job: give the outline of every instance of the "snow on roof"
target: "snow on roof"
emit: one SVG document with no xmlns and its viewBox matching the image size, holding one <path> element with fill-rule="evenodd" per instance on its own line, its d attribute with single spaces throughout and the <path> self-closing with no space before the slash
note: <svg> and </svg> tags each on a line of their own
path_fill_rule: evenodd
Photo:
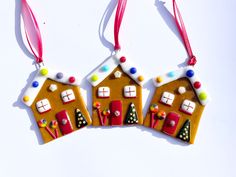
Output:
<svg viewBox="0 0 236 177">
<path fill-rule="evenodd" d="M 54 71 L 45 67 L 41 67 L 37 72 L 33 80 L 28 87 L 25 92 L 22 99 L 23 103 L 27 105 L 27 106 L 31 106 L 41 89 L 44 83 L 47 79 L 50 79 L 61 83 L 70 85 L 79 86 L 79 79 L 74 77 L 73 75 L 66 75 L 65 73 L 59 72 Z"/>
<path fill-rule="evenodd" d="M 159 76 L 153 79 L 154 84 L 156 87 L 160 87 L 171 82 L 181 78 L 187 78 L 190 82 L 197 95 L 199 100 L 202 105 L 206 105 L 209 100 L 209 96 L 208 96 L 206 91 L 199 79 L 193 66 L 189 66 L 181 68 L 179 70 L 173 71 L 170 72 L 165 74 L 166 75 Z"/>
<path fill-rule="evenodd" d="M 119 65 L 120 65 L 123 71 L 124 72 L 128 75 L 138 84 L 142 86 L 144 81 L 144 78 L 137 69 L 134 64 L 129 61 L 118 52 L 117 53 L 113 55 L 104 62 L 98 67 L 95 70 L 95 71 L 90 74 L 87 78 L 90 83 L 92 86 L 96 86 L 102 82 L 108 75 L 112 73 L 113 70 Z"/>
</svg>

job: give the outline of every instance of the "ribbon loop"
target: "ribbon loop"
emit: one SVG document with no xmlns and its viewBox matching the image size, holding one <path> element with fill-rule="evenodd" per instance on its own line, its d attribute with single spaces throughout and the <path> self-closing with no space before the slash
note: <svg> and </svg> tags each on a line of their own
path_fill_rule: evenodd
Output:
<svg viewBox="0 0 236 177">
<path fill-rule="evenodd" d="M 127 0 L 118 0 L 118 3 L 115 17 L 114 28 L 114 39 L 115 43 L 114 50 L 118 50 L 122 48 L 121 47 L 119 41 L 119 34 L 120 28 L 124 14 L 127 2 Z"/>
<path fill-rule="evenodd" d="M 197 60 L 195 56 L 192 56 L 188 61 L 188 65 L 194 66 L 196 64 Z"/>
<path fill-rule="evenodd" d="M 195 65 L 197 61 L 195 56 L 193 54 L 189 40 L 185 26 L 181 14 L 177 5 L 176 0 L 172 0 L 173 4 L 174 17 L 176 25 L 182 39 L 186 50 L 188 54 L 189 59 L 188 61 L 188 65 Z"/>
<path fill-rule="evenodd" d="M 43 62 L 43 56 L 42 58 L 43 53 L 42 40 L 40 30 L 36 19 L 34 14 L 32 10 L 28 4 L 26 0 L 22 0 L 22 4 L 21 13 L 24 24 L 25 32 L 27 41 L 29 45 L 30 49 L 35 57 L 37 63 L 39 63 Z"/>
</svg>

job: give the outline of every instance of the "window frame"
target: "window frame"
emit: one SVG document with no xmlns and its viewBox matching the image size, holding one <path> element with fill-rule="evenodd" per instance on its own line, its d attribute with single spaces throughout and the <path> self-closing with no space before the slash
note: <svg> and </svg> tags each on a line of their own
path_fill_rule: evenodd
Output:
<svg viewBox="0 0 236 177">
<path fill-rule="evenodd" d="M 186 114 L 191 115 L 193 114 L 196 108 L 196 103 L 188 99 L 184 99 L 184 100 L 181 105 L 180 110 L 182 112 Z M 185 109 L 183 109 L 183 105 L 187 106 L 187 107 L 192 109 L 193 111 L 190 112 Z M 190 104 L 186 105 L 185 101 L 186 103 L 186 101 Z M 189 105 L 192 104 L 194 105 Z"/>
<path fill-rule="evenodd" d="M 75 101 L 76 99 L 74 92 L 72 89 L 67 89 L 65 90 L 60 93 L 63 104 L 68 104 Z M 68 99 L 71 98 L 71 97 L 69 97 L 69 95 L 73 95 L 72 96 L 72 99 L 68 101 L 65 101 L 64 98 L 65 97 L 69 98 Z M 69 91 L 72 92 L 68 94 L 67 92 Z M 64 92 L 65 94 L 65 91 L 67 95 L 63 95 Z"/>
<path fill-rule="evenodd" d="M 124 86 L 123 90 L 123 94 L 125 98 L 136 98 L 137 96 L 137 87 L 134 85 L 127 85 L 125 86 Z M 131 87 L 135 89 L 134 90 L 130 90 L 130 88 L 128 91 L 130 94 L 130 96 L 126 96 L 127 90 L 126 92 L 126 88 L 129 88 Z M 132 92 L 134 92 L 135 96 L 131 96 Z"/>
</svg>

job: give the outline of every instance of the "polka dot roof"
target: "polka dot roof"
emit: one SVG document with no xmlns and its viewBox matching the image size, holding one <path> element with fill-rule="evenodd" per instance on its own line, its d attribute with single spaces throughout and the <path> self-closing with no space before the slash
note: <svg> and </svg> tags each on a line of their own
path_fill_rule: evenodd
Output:
<svg viewBox="0 0 236 177">
<path fill-rule="evenodd" d="M 138 69 L 131 63 L 127 61 L 127 58 L 126 58 L 121 54 L 119 52 L 114 55 L 113 55 L 104 62 L 91 73 L 87 78 L 89 82 L 90 82 L 92 86 L 96 86 L 102 82 L 106 77 L 110 75 L 115 68 L 119 65 L 120 65 L 124 73 L 125 73 L 131 77 L 136 83 L 142 86 L 144 81 L 144 76 L 141 74 L 140 73 L 139 69 Z"/>
<path fill-rule="evenodd" d="M 34 78 L 31 83 L 30 83 L 23 96 L 22 100 L 27 106 L 31 106 L 41 89 L 44 83 L 47 79 L 49 79 L 62 83 L 70 85 L 80 86 L 79 85 L 80 80 L 73 75 L 69 75 L 61 72 L 57 72 L 52 70 L 45 67 L 41 67 L 37 72 Z"/>
<path fill-rule="evenodd" d="M 179 70 L 169 72 L 165 74 L 154 78 L 153 80 L 154 84 L 156 87 L 160 87 L 171 82 L 181 78 L 188 78 L 188 79 L 192 85 L 193 89 L 194 87 L 195 92 L 198 97 L 200 102 L 202 105 L 206 105 L 209 100 L 209 95 L 208 95 L 199 78 L 196 73 L 195 69 L 191 66 L 187 66 L 187 67 L 180 68 Z"/>
</svg>

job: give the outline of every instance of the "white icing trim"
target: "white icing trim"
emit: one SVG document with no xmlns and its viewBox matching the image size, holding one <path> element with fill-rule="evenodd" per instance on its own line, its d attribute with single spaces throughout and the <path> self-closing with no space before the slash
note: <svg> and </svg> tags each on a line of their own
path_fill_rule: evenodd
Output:
<svg viewBox="0 0 236 177">
<path fill-rule="evenodd" d="M 179 70 L 173 71 L 174 75 L 175 76 L 171 77 L 168 74 L 172 72 L 167 73 L 164 75 L 158 76 L 163 79 L 162 82 L 159 83 L 156 81 L 157 77 L 153 78 L 154 85 L 157 87 L 160 87 L 171 82 L 181 78 L 187 78 L 189 80 L 192 85 L 193 89 L 194 89 L 197 96 L 198 96 L 199 100 L 202 105 L 206 105 L 209 100 L 209 95 L 207 95 L 207 99 L 206 100 L 202 100 L 199 98 L 199 94 L 203 92 L 206 93 L 207 93 L 201 82 L 201 86 L 201 87 L 197 89 L 194 88 L 194 84 L 196 81 L 200 81 L 199 76 L 198 78 L 195 68 L 191 66 L 187 66 L 187 67 L 180 68 Z M 193 70 L 194 72 L 194 76 L 190 77 L 187 77 L 186 74 L 186 72 L 189 70 Z"/>
<path fill-rule="evenodd" d="M 54 81 L 70 85 L 79 86 L 80 80 L 79 78 L 75 77 L 75 75 L 70 75 L 63 73 L 63 77 L 62 79 L 58 79 L 56 76 L 58 72 L 50 69 L 46 67 L 41 67 L 37 72 L 34 78 L 28 86 L 28 87 L 25 92 L 22 98 L 23 103 L 30 107 L 34 101 L 41 89 L 45 81 L 48 79 L 54 80 Z M 40 71 L 43 69 L 47 69 L 48 70 L 48 74 L 45 76 L 41 75 Z M 72 76 L 76 78 L 74 79 L 76 79 L 74 83 L 70 83 L 69 80 L 69 78 Z M 39 83 L 38 87 L 33 87 L 32 85 L 34 81 L 36 81 Z M 29 97 L 29 101 L 26 102 L 23 100 L 25 96 L 27 96 Z"/>
<path fill-rule="evenodd" d="M 91 85 L 95 87 L 96 86 L 102 82 L 108 75 L 110 75 L 117 66 L 120 65 L 123 71 L 124 72 L 128 75 L 138 84 L 142 86 L 144 81 L 140 82 L 138 79 L 139 76 L 143 76 L 135 66 L 135 65 L 128 61 L 126 57 L 126 61 L 123 63 L 120 62 L 120 59 L 123 55 L 119 52 L 118 52 L 110 57 L 98 67 L 89 75 L 88 75 L 87 79 Z M 131 68 L 134 67 L 138 70 L 137 71 L 135 74 L 131 74 L 130 72 L 130 68 Z M 97 75 L 98 76 L 98 80 L 96 81 L 92 81 L 91 79 L 93 75 Z M 102 71 L 102 67 L 107 65 L 109 68 L 109 70 L 107 71 Z"/>
</svg>

